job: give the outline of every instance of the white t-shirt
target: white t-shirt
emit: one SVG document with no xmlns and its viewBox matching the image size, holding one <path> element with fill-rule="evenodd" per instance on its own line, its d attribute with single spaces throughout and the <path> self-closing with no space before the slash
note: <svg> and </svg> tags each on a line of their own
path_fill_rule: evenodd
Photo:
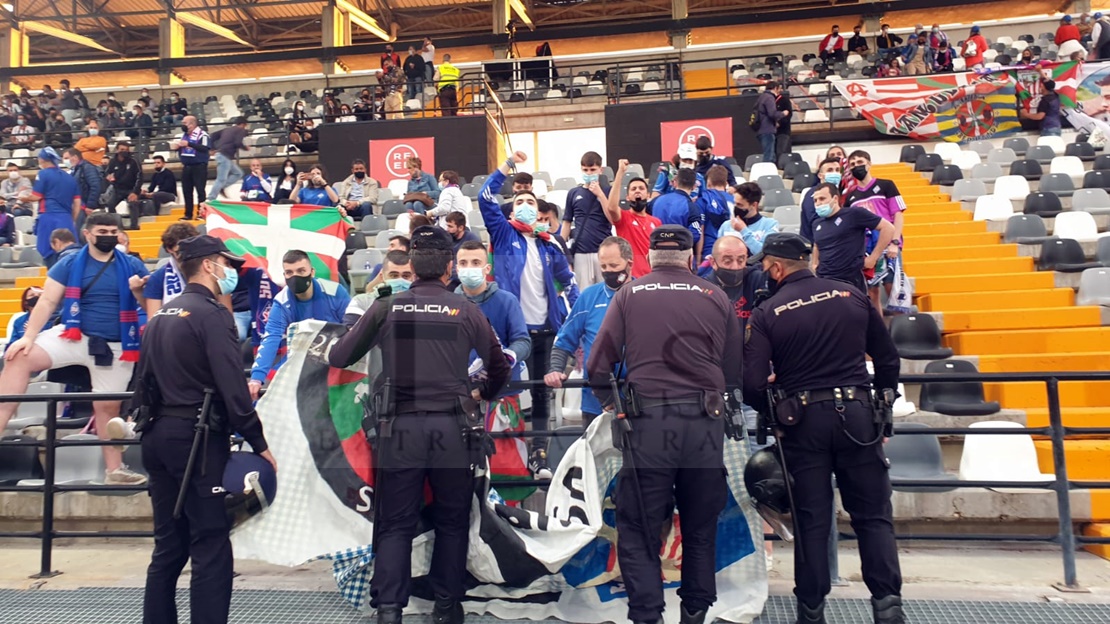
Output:
<svg viewBox="0 0 1110 624">
<path fill-rule="evenodd" d="M 422 51 L 421 55 L 424 61 L 428 64 L 434 64 L 434 60 L 435 46 L 431 44 L 426 45 L 428 51 Z"/>
<path fill-rule="evenodd" d="M 526 242 L 526 262 L 521 276 L 520 291 L 520 302 L 526 324 L 532 326 L 541 326 L 546 324 L 548 314 L 547 297 L 544 285 L 544 278 L 542 258 L 538 249 L 536 239 L 532 237 L 524 237 Z"/>
</svg>

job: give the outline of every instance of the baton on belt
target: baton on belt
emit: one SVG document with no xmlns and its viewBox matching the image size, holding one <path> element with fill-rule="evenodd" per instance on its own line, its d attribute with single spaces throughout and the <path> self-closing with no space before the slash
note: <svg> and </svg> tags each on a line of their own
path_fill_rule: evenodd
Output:
<svg viewBox="0 0 1110 624">
<path fill-rule="evenodd" d="M 209 431 L 208 417 L 211 409 L 212 396 L 215 390 L 208 388 L 204 388 L 205 395 L 195 428 L 194 437 L 183 476 L 181 487 L 178 494 L 173 514 L 175 520 L 179 519 L 182 513 L 185 501 L 195 467 L 198 452 L 203 444 L 207 442 Z M 201 475 L 205 476 L 207 466 L 202 464 Z"/>
</svg>

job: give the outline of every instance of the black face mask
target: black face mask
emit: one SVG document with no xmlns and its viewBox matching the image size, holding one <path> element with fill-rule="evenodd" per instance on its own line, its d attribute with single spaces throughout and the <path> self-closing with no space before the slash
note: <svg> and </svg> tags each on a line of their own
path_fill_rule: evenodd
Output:
<svg viewBox="0 0 1110 624">
<path fill-rule="evenodd" d="M 710 162 L 712 158 L 712 154 L 698 154 L 698 162 L 702 164 Z"/>
<path fill-rule="evenodd" d="M 726 287 L 735 287 L 740 285 L 743 281 L 744 269 L 727 269 L 719 268 L 714 271 L 721 284 Z"/>
<path fill-rule="evenodd" d="M 304 294 L 312 285 L 312 276 L 293 276 L 288 281 L 295 294 Z"/>
<path fill-rule="evenodd" d="M 646 208 L 647 204 L 647 200 L 640 198 L 642 199 L 630 200 L 629 205 L 632 210 L 639 212 L 643 212 Z"/>
<path fill-rule="evenodd" d="M 851 168 L 850 172 L 855 179 L 862 181 L 866 178 L 868 174 L 868 170 L 866 165 L 860 165 Z"/>
<path fill-rule="evenodd" d="M 118 236 L 114 235 L 104 235 L 102 236 L 96 236 L 93 245 L 99 251 L 106 253 L 112 251 L 118 243 Z"/>
<path fill-rule="evenodd" d="M 24 307 L 25 311 L 29 311 L 34 308 L 39 300 L 40 296 L 35 296 L 27 299 Z"/>
<path fill-rule="evenodd" d="M 356 179 L 361 180 L 365 178 L 366 174 L 365 172 L 355 172 L 354 175 Z"/>
<path fill-rule="evenodd" d="M 750 217 L 745 212 L 739 215 L 742 220 L 746 225 L 750 226 L 762 219 L 762 215 L 756 210 Z"/>
<path fill-rule="evenodd" d="M 624 271 L 603 271 L 602 274 L 605 284 L 610 288 L 615 290 L 618 289 L 628 281 L 630 277 L 630 273 L 629 269 Z"/>
</svg>

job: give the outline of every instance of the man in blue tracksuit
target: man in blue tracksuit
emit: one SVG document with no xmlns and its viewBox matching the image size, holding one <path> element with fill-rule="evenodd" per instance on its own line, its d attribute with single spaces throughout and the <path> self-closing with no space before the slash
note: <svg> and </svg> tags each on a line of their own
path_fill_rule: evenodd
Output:
<svg viewBox="0 0 1110 624">
<path fill-rule="evenodd" d="M 713 166 L 721 166 L 727 171 L 727 183 L 729 187 L 735 187 L 737 183 L 734 173 L 725 158 L 715 156 L 713 152 L 713 145 L 709 136 L 703 135 L 696 140 L 695 146 L 697 155 L 697 163 L 695 169 L 698 174 L 707 179 L 709 171 Z"/>
<path fill-rule="evenodd" d="M 281 343 L 285 338 L 288 327 L 294 323 L 311 319 L 342 324 L 345 311 L 350 301 L 349 292 L 334 282 L 314 279 L 314 270 L 307 254 L 299 250 L 291 250 L 283 256 L 282 266 L 286 285 L 274 298 L 266 325 L 266 330 L 257 353 L 248 384 L 252 399 L 258 399 L 260 389 L 272 370 L 278 369 L 285 360 L 276 362 Z"/>
<path fill-rule="evenodd" d="M 515 166 L 526 161 L 526 155 L 518 151 L 489 176 L 479 195 L 479 208 L 486 226 L 493 251 L 494 276 L 500 288 L 518 297 L 532 341 L 532 350 L 528 365 L 531 377 L 537 378 L 537 372 L 546 371 L 553 342 L 567 315 L 567 307 L 559 293 L 556 281 L 562 288 L 562 294 L 572 306 L 578 298 L 578 287 L 565 255 L 552 238 L 546 223 L 538 223 L 538 198 L 531 192 L 524 191 L 514 194 L 512 218 L 506 218 L 500 207 L 498 191 Z M 547 387 L 534 387 L 532 391 L 532 430 L 547 430 L 551 393 Z M 547 438 L 533 438 L 528 468 L 539 478 L 550 478 L 552 473 L 547 464 Z"/>
<path fill-rule="evenodd" d="M 661 221 L 661 225 L 671 224 L 686 227 L 691 233 L 693 237 L 695 248 L 694 258 L 700 258 L 702 254 L 702 232 L 704 224 L 704 218 L 692 198 L 691 194 L 696 182 L 696 177 L 693 169 L 680 169 L 674 180 L 675 188 L 673 192 L 658 197 L 654 202 L 650 213 Z"/>
<path fill-rule="evenodd" d="M 599 260 L 604 281 L 584 289 L 574 305 L 566 322 L 558 332 L 550 358 L 550 364 L 544 379 L 548 387 L 559 388 L 567 377 L 565 372 L 568 361 L 580 346 L 583 353 L 579 365 L 583 366 L 588 359 L 594 342 L 613 296 L 620 287 L 632 280 L 633 249 L 627 240 L 615 236 L 604 239 L 599 248 Z M 589 387 L 582 390 L 581 408 L 583 420 L 586 427 L 602 412 L 602 406 Z"/>
<path fill-rule="evenodd" d="M 727 186 L 727 168 L 714 165 L 708 172 L 706 187 L 695 202 L 703 220 L 702 255 L 694 259 L 698 263 L 702 263 L 711 252 L 721 227 L 733 217 L 735 202 Z"/>
</svg>

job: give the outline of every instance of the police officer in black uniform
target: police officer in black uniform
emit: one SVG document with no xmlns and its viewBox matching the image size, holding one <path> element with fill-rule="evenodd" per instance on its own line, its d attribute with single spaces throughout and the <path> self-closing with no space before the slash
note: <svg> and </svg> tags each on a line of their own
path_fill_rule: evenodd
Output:
<svg viewBox="0 0 1110 624">
<path fill-rule="evenodd" d="M 277 467 L 263 435 L 263 429 L 248 392 L 242 366 L 238 334 L 231 312 L 218 303 L 215 296 L 233 291 L 243 259 L 230 253 L 222 241 L 210 236 L 197 236 L 179 242 L 178 261 L 187 284 L 183 293 L 151 318 L 144 332 L 136 378 L 135 408 L 139 409 L 143 463 L 150 475 L 149 490 L 153 507 L 155 546 L 148 572 L 144 600 L 144 624 L 177 624 L 175 594 L 178 577 L 187 561 L 192 560 L 190 596 L 193 622 L 227 623 L 232 590 L 233 556 L 229 533 L 231 525 L 225 510 L 224 470 L 229 456 L 229 433 L 238 431 L 254 451 Z M 211 404 L 204 420 L 210 425 L 188 482 L 180 518 L 173 518 L 206 392 L 212 391 Z"/>
<path fill-rule="evenodd" d="M 883 447 L 884 435 L 889 435 L 889 415 L 899 377 L 900 358 L 881 317 L 864 292 L 845 282 L 817 277 L 809 270 L 810 245 L 796 234 L 780 233 L 768 236 L 758 258 L 772 283 L 773 294 L 756 308 L 749 321 L 745 347 L 744 398 L 750 405 L 776 419 L 788 471 L 793 477 L 795 537 L 795 594 L 798 600 L 798 623 L 824 623 L 824 600 L 830 589 L 830 572 L 825 554 L 830 529 L 833 494 L 830 477 L 835 473 L 841 497 L 859 541 L 864 581 L 872 595 L 875 623 L 898 624 L 905 622 L 901 601 L 901 576 L 892 521 L 891 486 Z M 873 402 L 864 355 L 871 356 L 875 367 L 874 391 L 882 400 Z M 773 366 L 774 406 L 766 395 Z"/>
<path fill-rule="evenodd" d="M 660 527 L 670 518 L 677 503 L 683 535 L 683 562 L 680 617 L 683 624 L 701 624 L 716 598 L 715 561 L 717 521 L 728 497 L 724 461 L 723 393 L 738 388 L 741 382 L 742 334 L 734 308 L 721 288 L 690 273 L 693 243 L 689 229 L 667 224 L 652 231 L 648 257 L 652 272 L 619 290 L 613 298 L 597 336 L 587 366 L 590 382 L 602 405 L 611 406 L 610 375 L 622 360 L 627 372 L 629 398 L 625 406 L 632 429 L 624 445 L 624 463 L 617 485 L 618 558 L 629 599 L 629 619 L 637 623 L 661 623 L 664 604 L 660 557 Z"/>
<path fill-rule="evenodd" d="M 449 235 L 439 227 L 421 226 L 412 233 L 410 255 L 417 280 L 408 291 L 376 300 L 362 318 L 331 349 L 328 362 L 335 367 L 352 366 L 374 346 L 381 346 L 383 367 L 376 393 L 383 405 L 378 416 L 375 509 L 375 568 L 370 587 L 372 603 L 381 624 L 397 624 L 410 596 L 411 549 L 418 523 L 425 479 L 431 483 L 433 502 L 429 514 L 436 533 L 429 580 L 436 599 L 432 619 L 435 624 L 460 624 L 464 619 L 461 601 L 465 593 L 470 508 L 474 496 L 473 465 L 482 459 L 475 455 L 477 440 L 461 431 L 467 426 L 459 419 L 473 419 L 475 407 L 468 378 L 469 354 L 473 348 L 485 363 L 487 376 L 477 389 L 482 399 L 493 400 L 511 376 L 511 368 L 494 332 L 479 307 L 445 288 L 452 275 L 453 244 Z M 476 427 L 484 437 L 484 424 L 479 415 Z"/>
</svg>

